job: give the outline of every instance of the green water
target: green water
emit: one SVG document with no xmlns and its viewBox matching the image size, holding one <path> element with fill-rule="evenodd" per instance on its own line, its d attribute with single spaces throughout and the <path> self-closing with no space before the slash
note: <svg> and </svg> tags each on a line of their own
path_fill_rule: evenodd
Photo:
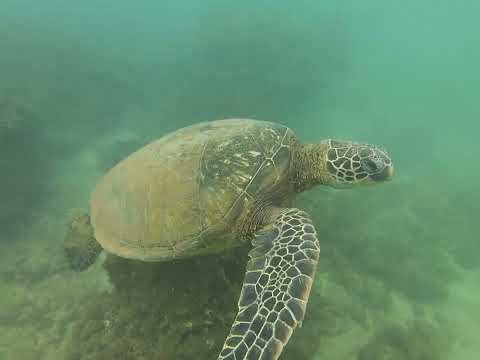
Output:
<svg viewBox="0 0 480 360">
<path fill-rule="evenodd" d="M 469 360 L 479 357 L 480 289 L 478 160 L 480 53 L 478 23 L 480 3 L 466 0 L 338 1 L 162 1 L 86 0 L 81 2 L 4 0 L 0 1 L 0 243 L 0 359 L 109 359 L 86 335 L 95 329 L 83 326 L 92 298 L 105 308 L 127 306 L 103 296 L 116 293 L 101 261 L 85 273 L 73 274 L 64 260 L 62 244 L 68 220 L 87 209 L 89 192 L 104 172 L 119 160 L 147 142 L 177 128 L 200 121 L 231 117 L 245 117 L 282 122 L 292 128 L 302 140 L 314 142 L 326 137 L 340 137 L 383 144 L 390 151 L 398 173 L 393 182 L 371 188 L 337 191 L 318 188 L 300 196 L 297 204 L 312 213 L 322 244 L 321 260 L 304 326 L 294 334 L 283 359 L 308 360 L 446 359 Z M 152 316 L 147 313 L 130 315 L 140 329 Z M 95 318 L 109 328 L 111 311 L 105 310 Z M 130 350 L 137 338 L 115 335 Z M 145 359 L 122 350 L 117 359 Z M 153 292 L 144 293 L 145 304 L 155 303 Z M 77 355 L 83 344 L 91 357 Z M 151 320 L 148 328 L 161 332 Z"/>
</svg>

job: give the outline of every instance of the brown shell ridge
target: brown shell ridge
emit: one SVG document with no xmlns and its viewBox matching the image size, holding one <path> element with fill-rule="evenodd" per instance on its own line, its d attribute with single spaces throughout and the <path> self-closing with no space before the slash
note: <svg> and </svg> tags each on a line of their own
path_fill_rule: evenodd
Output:
<svg viewBox="0 0 480 360">
<path fill-rule="evenodd" d="M 106 250 L 122 257 L 140 259 L 146 261 L 160 261 L 220 251 L 240 243 L 237 238 L 242 236 L 239 225 L 258 204 L 273 195 L 286 195 L 288 190 L 284 185 L 291 162 L 292 145 L 295 135 L 289 128 L 280 124 L 243 119 L 234 119 L 230 121 L 221 120 L 200 124 L 178 130 L 147 145 L 129 156 L 110 170 L 98 184 L 91 198 L 91 215 L 97 240 Z"/>
<path fill-rule="evenodd" d="M 247 195 L 250 199 L 254 200 L 255 196 L 249 193 L 248 190 L 255 179 L 263 168 L 265 164 L 269 162 L 273 165 L 276 175 L 276 182 L 278 182 L 280 175 L 276 166 L 274 159 L 282 147 L 286 147 L 289 148 L 290 146 L 284 144 L 285 139 L 290 129 L 286 127 L 283 135 L 280 144 L 273 154 L 269 157 L 265 157 L 264 161 L 257 168 L 255 173 L 250 180 L 241 193 L 237 198 L 232 205 L 225 214 L 224 219 L 229 217 L 228 216 L 235 207 L 240 200 L 243 199 L 242 195 Z M 250 132 L 249 135 L 258 146 L 262 148 L 255 138 Z"/>
</svg>

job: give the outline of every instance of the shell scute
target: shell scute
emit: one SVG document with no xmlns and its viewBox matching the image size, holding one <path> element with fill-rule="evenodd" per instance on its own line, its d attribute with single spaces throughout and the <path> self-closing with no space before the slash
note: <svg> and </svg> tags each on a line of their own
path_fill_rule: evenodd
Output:
<svg viewBox="0 0 480 360">
<path fill-rule="evenodd" d="M 187 127 L 165 136 L 139 150 L 118 164 L 100 181 L 91 198 L 91 216 L 95 231 L 95 236 L 104 248 L 120 256 L 151 261 L 168 260 L 172 258 L 189 256 L 223 249 L 230 244 L 210 244 L 212 235 L 224 235 L 229 232 L 232 224 L 252 203 L 259 194 L 275 184 L 287 174 L 290 158 L 290 144 L 294 138 L 293 132 L 286 127 L 272 123 L 240 119 L 208 122 Z"/>
</svg>

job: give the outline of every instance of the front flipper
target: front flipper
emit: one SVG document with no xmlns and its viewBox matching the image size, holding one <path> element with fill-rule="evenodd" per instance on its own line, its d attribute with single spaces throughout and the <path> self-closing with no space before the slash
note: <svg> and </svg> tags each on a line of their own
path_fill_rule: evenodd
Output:
<svg viewBox="0 0 480 360">
<path fill-rule="evenodd" d="M 298 209 L 284 209 L 280 213 L 275 222 L 259 231 L 252 242 L 254 247 L 249 254 L 250 259 L 247 265 L 247 269 L 238 305 L 239 310 L 218 360 L 274 360 L 278 358 L 296 326 L 302 323 L 319 256 L 320 249 L 316 231 L 308 214 Z"/>
</svg>

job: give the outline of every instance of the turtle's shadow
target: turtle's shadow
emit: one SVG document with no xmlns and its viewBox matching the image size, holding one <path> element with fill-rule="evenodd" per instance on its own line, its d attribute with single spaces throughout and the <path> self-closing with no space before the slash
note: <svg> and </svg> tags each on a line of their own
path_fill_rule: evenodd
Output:
<svg viewBox="0 0 480 360">
<path fill-rule="evenodd" d="M 67 360 L 106 359 L 138 360 L 142 359 L 203 360 L 216 359 L 236 313 L 238 297 L 243 279 L 248 249 L 238 248 L 220 256 L 207 256 L 166 263 L 149 263 L 127 260 L 111 255 L 107 256 L 104 266 L 115 288 L 109 293 L 101 294 L 91 299 L 85 306 L 82 318 L 76 323 L 67 351 Z M 297 349 L 296 342 L 291 341 L 283 358 L 287 359 L 308 360 L 303 357 L 305 351 Z M 307 329 L 299 329 L 303 333 Z"/>
<path fill-rule="evenodd" d="M 235 315 L 237 299 L 240 291 L 247 254 L 243 249 L 238 249 L 222 256 L 209 256 L 165 263 L 149 263 L 127 260 L 111 255 L 107 256 L 104 266 L 114 286 L 112 292 L 99 295 L 87 304 L 82 318 L 75 327 L 72 339 L 69 345 L 69 360 L 84 359 L 214 359 L 218 354 Z"/>
</svg>

